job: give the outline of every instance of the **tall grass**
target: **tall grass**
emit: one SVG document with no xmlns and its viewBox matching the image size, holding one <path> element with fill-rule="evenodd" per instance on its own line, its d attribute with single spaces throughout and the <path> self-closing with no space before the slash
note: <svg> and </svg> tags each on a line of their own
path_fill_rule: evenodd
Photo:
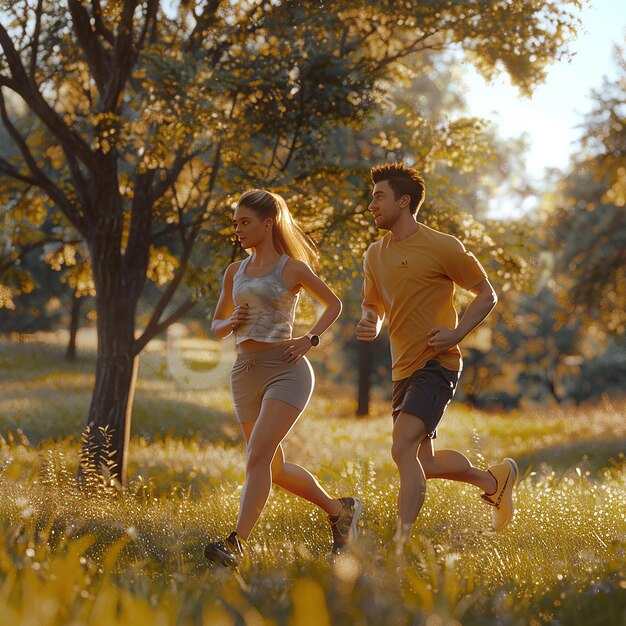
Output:
<svg viewBox="0 0 626 626">
<path fill-rule="evenodd" d="M 461 448 L 480 467 L 511 453 L 519 460 L 523 477 L 516 491 L 517 515 L 501 534 L 489 531 L 489 511 L 472 486 L 430 480 L 426 501 L 405 554 L 398 557 L 390 547 L 396 512 L 397 476 L 389 455 L 390 438 L 386 404 L 376 405 L 374 417 L 355 422 L 350 402 L 322 390 L 286 442 L 286 455 L 310 468 L 335 496 L 357 494 L 365 503 L 361 537 L 350 552 L 333 561 L 327 558 L 332 538 L 325 517 L 318 509 L 276 488 L 250 540 L 251 561 L 235 573 L 206 565 L 201 552 L 206 541 L 229 533 L 235 521 L 243 478 L 244 450 L 231 417 L 227 388 L 210 392 L 180 389 L 160 371 L 162 355 L 152 352 L 142 363 L 136 403 L 136 433 L 131 442 L 128 487 L 121 493 L 97 479 L 88 490 L 77 486 L 81 423 L 56 411 L 89 390 L 90 354 L 74 367 L 61 364 L 54 349 L 0 344 L 1 389 L 0 422 L 0 624 L 15 626 L 267 624 L 303 625 L 524 624 L 620 624 L 626 622 L 626 465 L 624 458 L 626 431 L 619 408 L 608 404 L 574 412 L 489 415 L 456 407 L 447 415 L 437 445 Z M 37 421 L 27 413 L 43 399 Z M 66 375 L 74 382 L 68 391 L 63 385 Z M 20 393 L 29 400 L 20 408 Z"/>
</svg>

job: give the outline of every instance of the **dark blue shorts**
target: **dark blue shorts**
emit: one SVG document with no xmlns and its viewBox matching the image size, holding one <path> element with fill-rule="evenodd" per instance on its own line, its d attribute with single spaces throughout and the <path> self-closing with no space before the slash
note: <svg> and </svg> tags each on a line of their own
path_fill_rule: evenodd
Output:
<svg viewBox="0 0 626 626">
<path fill-rule="evenodd" d="M 432 439 L 437 436 L 437 428 L 449 403 L 453 397 L 459 381 L 460 373 L 445 368 L 437 361 L 433 359 L 427 362 L 423 368 L 417 370 L 409 377 L 393 383 L 392 413 L 394 422 L 400 412 L 405 412 L 415 416 L 423 421 L 426 426 L 428 437 Z"/>
</svg>

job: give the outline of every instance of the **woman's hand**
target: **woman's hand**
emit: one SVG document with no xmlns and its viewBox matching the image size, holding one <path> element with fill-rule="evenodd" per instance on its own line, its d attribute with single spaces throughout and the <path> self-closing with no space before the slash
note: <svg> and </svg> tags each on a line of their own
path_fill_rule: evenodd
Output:
<svg viewBox="0 0 626 626">
<path fill-rule="evenodd" d="M 233 331 L 236 331 L 238 327 L 248 319 L 248 304 L 244 303 L 235 307 L 232 314 L 229 319 L 230 324 Z"/>
<path fill-rule="evenodd" d="M 305 336 L 292 339 L 286 346 L 284 353 L 284 360 L 291 363 L 296 363 L 311 349 L 312 345 L 309 337 Z"/>
</svg>

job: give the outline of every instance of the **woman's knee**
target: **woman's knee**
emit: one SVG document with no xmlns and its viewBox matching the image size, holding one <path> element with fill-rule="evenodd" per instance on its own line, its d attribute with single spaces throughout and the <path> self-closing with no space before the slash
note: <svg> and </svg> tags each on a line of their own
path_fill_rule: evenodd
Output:
<svg viewBox="0 0 626 626">
<path fill-rule="evenodd" d="M 246 466 L 246 472 L 249 473 L 256 471 L 269 469 L 272 462 L 273 455 L 266 450 L 254 446 L 250 446 L 247 451 Z"/>
</svg>

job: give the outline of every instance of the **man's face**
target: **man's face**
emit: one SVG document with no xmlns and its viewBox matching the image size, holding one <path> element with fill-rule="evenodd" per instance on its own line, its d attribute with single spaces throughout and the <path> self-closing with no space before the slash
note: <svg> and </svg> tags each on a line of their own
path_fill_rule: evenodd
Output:
<svg viewBox="0 0 626 626">
<path fill-rule="evenodd" d="M 382 181 L 375 184 L 372 194 L 373 198 L 368 208 L 372 212 L 377 228 L 382 229 L 390 230 L 400 217 L 403 211 L 408 205 L 406 201 L 407 197 L 405 196 L 396 201 L 394 197 L 393 191 L 389 185 L 388 181 Z"/>
</svg>

